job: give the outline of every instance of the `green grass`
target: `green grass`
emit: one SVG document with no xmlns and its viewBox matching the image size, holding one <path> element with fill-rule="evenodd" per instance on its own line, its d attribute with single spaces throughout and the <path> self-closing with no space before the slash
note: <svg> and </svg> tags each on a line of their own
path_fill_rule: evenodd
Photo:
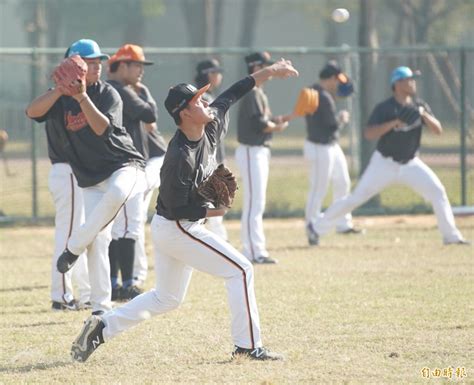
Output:
<svg viewBox="0 0 474 385">
<path fill-rule="evenodd" d="M 275 217 L 302 216 L 307 196 L 308 182 L 308 172 L 307 165 L 301 156 L 272 156 L 267 196 L 266 215 Z M 32 194 L 31 165 L 29 161 L 19 159 L 9 161 L 10 169 L 16 174 L 10 177 L 6 176 L 4 168 L 0 168 L 0 208 L 6 215 L 30 217 L 32 212 Z M 430 206 L 419 196 L 409 188 L 402 186 L 392 186 L 381 193 L 381 204 L 390 212 L 429 212 Z M 50 166 L 49 161 L 43 159 L 38 162 L 38 204 L 40 217 L 54 217 L 54 206 L 48 190 L 48 174 Z M 458 168 L 454 168 L 448 165 L 434 165 L 433 169 L 444 184 L 453 207 L 461 204 L 461 193 L 460 172 Z M 467 193 L 468 205 L 474 205 L 474 168 L 470 167 L 468 171 L 468 189 Z M 236 217 L 240 216 L 242 193 L 238 192 L 230 215 Z M 238 170 L 233 156 L 229 156 L 227 163 L 238 175 Z M 324 203 L 326 207 L 331 201 L 331 195 L 329 191 Z M 356 183 L 357 178 L 352 176 L 353 184 Z M 150 208 L 150 215 L 154 207 L 153 203 Z"/>
<path fill-rule="evenodd" d="M 49 227 L 7 228 L 1 230 L 0 342 L 0 384 L 116 383 L 127 384 L 176 383 L 312 384 L 343 383 L 377 383 L 392 384 L 427 383 L 420 373 L 423 368 L 465 367 L 467 376 L 463 381 L 472 383 L 474 374 L 474 341 L 473 247 L 442 246 L 433 215 L 407 217 L 359 217 L 356 225 L 368 229 L 364 236 L 329 235 L 317 249 L 307 247 L 301 220 L 266 220 L 265 225 L 270 253 L 281 262 L 274 266 L 256 266 L 255 283 L 265 346 L 287 355 L 284 362 L 258 363 L 241 360 L 234 362 L 229 361 L 231 347 L 228 309 L 223 281 L 198 272 L 194 274 L 187 298 L 180 309 L 145 322 L 104 345 L 84 364 L 71 363 L 68 353 L 72 341 L 80 329 L 86 313 L 54 313 L 49 310 L 49 290 L 50 255 L 53 245 L 53 230 Z M 474 238 L 474 221 L 472 217 L 457 218 L 457 223 L 467 238 Z M 239 222 L 227 221 L 231 242 L 238 246 Z M 151 288 L 154 277 L 152 269 L 146 285 Z"/>
</svg>

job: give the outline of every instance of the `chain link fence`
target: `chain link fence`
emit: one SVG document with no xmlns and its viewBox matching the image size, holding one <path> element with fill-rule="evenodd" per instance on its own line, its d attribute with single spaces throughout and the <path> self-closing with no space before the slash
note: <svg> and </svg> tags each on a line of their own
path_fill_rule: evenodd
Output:
<svg viewBox="0 0 474 385">
<path fill-rule="evenodd" d="M 363 96 L 360 92 L 361 55 L 371 54 L 376 64 L 369 83 L 373 97 L 370 101 L 371 107 L 391 95 L 389 80 L 390 73 L 396 66 L 405 65 L 421 70 L 423 74 L 418 83 L 419 96 L 428 102 L 444 126 L 444 134 L 439 137 L 424 131 L 419 155 L 437 174 L 445 186 L 453 206 L 474 206 L 474 127 L 474 47 L 426 47 L 370 50 L 347 47 L 335 48 L 310 48 L 290 47 L 285 48 L 266 48 L 276 57 L 291 59 L 300 72 L 300 78 L 281 81 L 269 82 L 265 87 L 274 114 L 289 113 L 293 108 L 300 89 L 317 81 L 319 71 L 328 59 L 336 59 L 355 82 L 356 94 L 349 99 L 338 102 L 340 108 L 347 108 L 351 114 L 351 123 L 343 130 L 340 141 L 349 162 L 353 182 L 356 183 L 361 171 L 360 160 L 365 154 L 361 152 L 361 133 L 366 122 L 361 122 L 360 106 Z M 0 128 L 7 131 L 9 139 L 1 153 L 3 158 L 0 170 L 0 217 L 3 221 L 34 220 L 54 217 L 54 206 L 48 191 L 49 161 L 47 155 L 46 140 L 43 128 L 26 117 L 24 109 L 31 100 L 52 85 L 48 75 L 61 59 L 66 49 L 11 49 L 1 48 L 0 53 L 0 80 L 2 87 L 0 94 Z M 176 128 L 162 105 L 169 87 L 180 82 L 193 82 L 196 62 L 205 58 L 217 57 L 225 69 L 222 89 L 245 75 L 244 56 L 251 51 L 243 48 L 209 49 L 203 48 L 150 48 L 145 48 L 147 58 L 155 62 L 154 66 L 146 67 L 144 81 L 150 88 L 160 107 L 159 128 L 168 139 Z M 298 119 L 283 133 L 274 137 L 266 216 L 302 216 L 308 187 L 307 168 L 302 156 L 302 148 L 305 135 L 305 121 Z M 414 192 L 404 186 L 393 186 L 382 192 L 378 208 L 361 207 L 358 213 L 407 213 L 428 212 L 432 209 Z M 226 144 L 227 162 L 235 169 L 234 150 L 237 145 L 234 108 Z M 238 198 L 230 216 L 239 216 L 240 201 Z M 116 49 L 103 49 L 110 54 Z M 329 195 L 324 204 L 331 203 Z M 106 65 L 102 77 L 106 79 Z"/>
</svg>

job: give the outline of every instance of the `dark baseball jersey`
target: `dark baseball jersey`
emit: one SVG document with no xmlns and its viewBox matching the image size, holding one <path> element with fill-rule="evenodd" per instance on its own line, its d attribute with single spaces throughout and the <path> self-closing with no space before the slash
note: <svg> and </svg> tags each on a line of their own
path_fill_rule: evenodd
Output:
<svg viewBox="0 0 474 385">
<path fill-rule="evenodd" d="M 147 138 L 146 143 L 148 150 L 148 158 L 164 156 L 167 146 L 166 142 L 162 135 L 158 129 L 149 132 L 145 130 Z M 149 90 L 146 86 L 142 84 L 140 90 L 138 94 L 144 101 L 150 103 L 154 107 L 156 119 L 156 123 L 158 120 L 158 109 L 155 101 Z"/>
<path fill-rule="evenodd" d="M 99 137 L 88 124 L 85 115 L 82 111 L 78 102 L 71 97 L 61 96 L 44 116 L 34 119 L 39 122 L 48 121 L 48 125 L 54 125 L 53 132 L 61 132 L 60 141 L 80 187 L 89 187 L 97 184 L 108 178 L 112 173 L 121 168 L 130 165 L 135 165 L 144 170 L 144 160 L 142 156 L 135 148 L 130 137 L 122 124 L 122 101 L 117 91 L 107 83 L 99 82 L 87 88 L 87 93 L 94 105 L 109 119 L 110 123 L 105 132 Z"/>
<path fill-rule="evenodd" d="M 231 105 L 252 89 L 255 85 L 255 80 L 249 76 L 233 85 L 219 96 L 210 106 L 214 111 L 214 119 L 205 126 L 203 137 L 197 141 L 190 141 L 179 128 L 169 143 L 161 171 L 161 184 L 157 201 L 157 214 L 171 220 L 187 219 L 192 220 L 197 220 L 206 216 L 206 204 L 201 197 L 197 195 L 196 188 L 217 168 L 216 155 L 216 147 L 226 134 L 228 126 L 227 112 Z"/>
<path fill-rule="evenodd" d="M 225 158 L 225 146 L 223 141 L 220 141 L 217 148 L 216 155 L 216 160 L 218 164 L 223 163 Z M 205 92 L 207 93 L 203 94 L 203 99 L 210 104 L 213 102 L 214 98 L 209 92 Z M 229 119 L 228 114 L 226 114 L 226 119 Z"/>
<path fill-rule="evenodd" d="M 255 87 L 254 89 L 242 98 L 239 107 L 237 125 L 237 134 L 238 142 L 242 144 L 253 146 L 269 145 L 272 138 L 272 133 L 266 133 L 262 131 L 267 127 L 272 118 L 267 97 L 261 87 Z"/>
<path fill-rule="evenodd" d="M 129 86 L 115 80 L 108 80 L 107 82 L 113 86 L 118 92 L 123 102 L 123 124 L 130 136 L 136 149 L 143 155 L 146 160 L 149 156 L 147 134 L 143 126 L 143 123 L 154 123 L 157 119 L 156 111 L 157 111 L 155 103 L 150 101 L 146 101 L 138 95 L 136 91 Z"/>
<path fill-rule="evenodd" d="M 420 146 L 422 128 L 424 124 L 421 118 L 409 127 L 405 127 L 403 131 L 399 131 L 391 130 L 378 139 L 377 149 L 383 156 L 393 158 L 396 162 L 405 163 L 414 158 Z M 393 96 L 378 104 L 374 109 L 369 118 L 368 125 L 378 125 L 396 119 L 399 111 L 402 107 Z M 427 103 L 420 99 L 414 99 L 414 105 L 424 107 L 428 113 L 432 114 L 430 107 Z"/>
<path fill-rule="evenodd" d="M 67 163 L 67 155 L 64 150 L 67 139 L 65 132 L 61 128 L 61 122 L 54 122 L 51 120 L 46 120 L 45 124 L 45 128 L 47 139 L 48 152 L 48 156 L 52 164 L 59 163 Z M 60 117 L 55 118 L 62 120 Z"/>
<path fill-rule="evenodd" d="M 323 144 L 331 144 L 338 140 L 340 126 L 337 120 L 336 113 L 337 115 L 336 105 L 332 95 L 318 84 L 316 84 L 311 87 L 319 93 L 319 104 L 317 109 L 313 114 L 305 116 L 307 128 L 307 140 L 314 143 Z"/>
</svg>

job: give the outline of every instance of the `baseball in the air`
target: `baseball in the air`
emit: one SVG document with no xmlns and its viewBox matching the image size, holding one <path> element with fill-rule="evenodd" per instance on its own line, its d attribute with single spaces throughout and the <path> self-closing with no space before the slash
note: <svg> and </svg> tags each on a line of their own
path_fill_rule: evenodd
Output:
<svg viewBox="0 0 474 385">
<path fill-rule="evenodd" d="M 336 8 L 332 13 L 332 18 L 335 22 L 340 23 L 346 22 L 349 19 L 350 15 L 349 11 L 347 9 L 343 8 Z"/>
</svg>

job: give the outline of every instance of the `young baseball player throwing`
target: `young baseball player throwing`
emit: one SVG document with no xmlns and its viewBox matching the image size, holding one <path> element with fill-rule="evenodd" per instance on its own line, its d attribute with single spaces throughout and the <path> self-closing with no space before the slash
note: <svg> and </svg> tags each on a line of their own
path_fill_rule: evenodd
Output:
<svg viewBox="0 0 474 385">
<path fill-rule="evenodd" d="M 403 66 L 397 68 L 392 72 L 390 83 L 394 95 L 377 105 L 371 115 L 365 133 L 366 138 L 370 140 L 378 140 L 377 148 L 359 182 L 352 193 L 348 196 L 333 203 L 317 221 L 314 226 L 316 244 L 319 240 L 319 236 L 324 234 L 334 227 L 339 218 L 365 202 L 391 184 L 396 183 L 404 184 L 412 188 L 432 204 L 438 222 L 438 226 L 445 244 L 468 244 L 456 227 L 451 207 L 444 187 L 436 175 L 417 155 L 420 144 L 423 127 L 427 127 L 431 132 L 439 135 L 443 131 L 440 123 L 434 116 L 428 104 L 422 100 L 416 97 L 416 75 L 410 68 Z"/>
<path fill-rule="evenodd" d="M 273 65 L 256 72 L 231 86 L 209 106 L 201 97 L 208 89 L 208 85 L 200 89 L 188 84 L 180 84 L 171 88 L 165 101 L 166 108 L 178 126 L 176 133 L 170 141 L 161 172 L 162 182 L 157 203 L 157 212 L 152 221 L 152 231 L 155 250 L 157 280 L 156 289 L 140 295 L 124 305 L 100 316 L 90 316 L 72 346 L 71 356 L 78 361 L 86 361 L 92 352 L 103 343 L 152 316 L 164 313 L 178 307 L 183 300 L 190 281 L 193 268 L 225 279 L 232 320 L 231 332 L 235 347 L 233 355 L 244 355 L 256 360 L 281 360 L 281 355 L 269 352 L 262 345 L 258 311 L 254 292 L 252 263 L 227 242 L 205 228 L 202 223 L 206 217 L 221 216 L 227 211 L 236 188 L 235 177 L 223 167 L 217 167 L 216 156 L 217 143 L 226 135 L 228 123 L 227 110 L 242 96 L 271 78 L 283 78 L 299 75 L 290 62 L 282 59 Z M 210 205 L 209 197 L 212 192 L 217 197 Z"/>
</svg>

